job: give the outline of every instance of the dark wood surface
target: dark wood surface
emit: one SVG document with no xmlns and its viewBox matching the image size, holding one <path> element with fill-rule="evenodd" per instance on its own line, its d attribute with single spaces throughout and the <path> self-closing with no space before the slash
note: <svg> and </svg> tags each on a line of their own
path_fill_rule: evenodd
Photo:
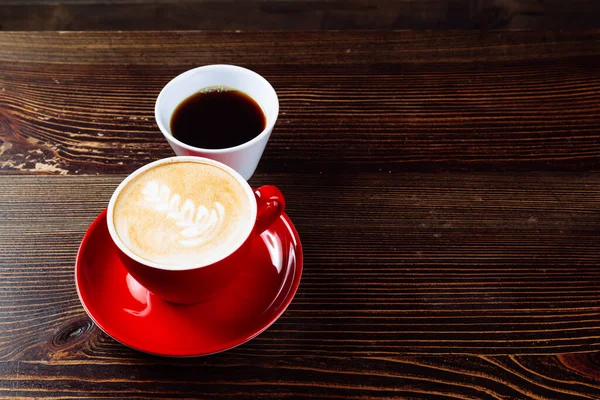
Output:
<svg viewBox="0 0 600 400">
<path fill-rule="evenodd" d="M 0 0 L 0 30 L 23 30 L 28 31 L 51 30 L 282 30 L 417 29 L 587 29 L 600 27 L 600 3 L 595 0 L 405 0 L 398 1 L 388 0 L 125 0 Z"/>
<path fill-rule="evenodd" d="M 286 33 L 0 33 L 0 397 L 47 398 L 195 398 L 236 397 L 385 398 L 542 399 L 600 398 L 600 69 L 600 31 L 575 33 L 356 32 Z M 288 211 L 302 238 L 305 254 L 304 274 L 297 296 L 281 319 L 257 338 L 229 352 L 199 359 L 168 359 L 137 353 L 110 339 L 92 324 L 78 301 L 73 280 L 74 257 L 82 235 L 124 175 L 142 164 L 172 154 L 153 121 L 153 102 L 160 89 L 171 77 L 193 66 L 218 62 L 236 63 L 256 70 L 271 81 L 280 95 L 281 115 L 252 184 L 276 183 L 286 195 Z"/>
<path fill-rule="evenodd" d="M 324 172 L 337 169 L 373 172 L 415 170 L 586 170 L 599 168 L 600 138 L 600 77 L 597 66 L 600 62 L 600 36 L 597 32 L 569 33 L 494 32 L 489 34 L 452 32 L 447 34 L 403 32 L 296 33 L 278 32 L 248 34 L 169 32 L 145 33 L 4 33 L 0 38 L 0 101 L 5 141 L 4 156 L 8 158 L 0 167 L 8 172 L 52 172 L 82 174 L 130 172 L 149 160 L 170 154 L 170 148 L 157 129 L 153 115 L 154 100 L 163 86 L 174 76 L 194 66 L 212 63 L 233 63 L 256 70 L 272 82 L 282 102 L 276 140 L 271 141 L 258 172 Z"/>
</svg>

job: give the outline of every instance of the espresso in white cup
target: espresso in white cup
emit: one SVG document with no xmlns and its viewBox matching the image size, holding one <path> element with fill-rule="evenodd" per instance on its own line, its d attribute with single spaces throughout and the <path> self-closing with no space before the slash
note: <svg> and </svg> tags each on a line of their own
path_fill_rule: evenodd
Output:
<svg viewBox="0 0 600 400">
<path fill-rule="evenodd" d="M 181 156 L 200 156 L 221 162 L 231 167 L 247 180 L 252 176 L 259 162 L 277 119 L 279 110 L 279 104 L 277 95 L 271 84 L 264 78 L 255 72 L 238 66 L 228 65 L 208 65 L 186 71 L 173 79 L 163 88 L 157 98 L 155 106 L 155 116 L 157 125 L 175 153 Z M 265 127 L 257 136 L 246 142 L 233 147 L 214 149 L 195 147 L 185 143 L 173 136 L 171 129 L 171 120 L 178 107 L 189 98 L 195 94 L 206 90 L 213 90 L 217 88 L 221 88 L 243 92 L 250 97 L 260 106 L 265 118 Z M 223 132 L 203 132 L 200 134 L 219 135 Z"/>
</svg>

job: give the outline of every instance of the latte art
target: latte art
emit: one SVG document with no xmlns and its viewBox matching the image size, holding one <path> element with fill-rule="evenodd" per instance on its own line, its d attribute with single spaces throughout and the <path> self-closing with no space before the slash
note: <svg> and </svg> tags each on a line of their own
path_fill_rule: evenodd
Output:
<svg viewBox="0 0 600 400">
<path fill-rule="evenodd" d="M 182 238 L 178 241 L 182 246 L 187 247 L 197 246 L 214 238 L 214 237 L 223 223 L 225 210 L 222 204 L 217 201 L 209 212 L 206 206 L 202 205 L 196 206 L 192 200 L 187 198 L 181 206 L 181 196 L 176 193 L 171 194 L 171 189 L 166 185 L 161 185 L 154 181 L 149 181 L 142 191 L 145 202 L 157 211 L 166 213 L 167 218 L 172 219 L 177 226 L 182 228 L 180 234 Z"/>
<path fill-rule="evenodd" d="M 219 167 L 208 163 L 184 161 L 161 164 L 141 172 L 124 185 L 116 198 L 112 217 L 116 233 L 127 248 L 143 259 L 162 265 L 183 268 L 207 264 L 219 260 L 232 252 L 248 237 L 253 225 L 256 212 L 251 203 L 255 202 L 252 192 L 244 188 L 230 173 Z"/>
</svg>

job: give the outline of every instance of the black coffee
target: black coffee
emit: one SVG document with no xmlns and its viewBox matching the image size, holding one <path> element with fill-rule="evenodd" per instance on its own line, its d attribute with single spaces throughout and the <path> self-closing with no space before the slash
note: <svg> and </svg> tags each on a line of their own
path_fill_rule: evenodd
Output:
<svg viewBox="0 0 600 400">
<path fill-rule="evenodd" d="M 172 135 L 182 142 L 195 147 L 211 149 L 227 148 L 239 145 L 249 141 L 257 136 L 266 128 L 266 118 L 261 108 L 251 97 L 244 93 L 233 89 L 221 88 L 215 88 L 196 93 L 188 98 L 178 105 L 173 114 L 170 123 Z"/>
</svg>

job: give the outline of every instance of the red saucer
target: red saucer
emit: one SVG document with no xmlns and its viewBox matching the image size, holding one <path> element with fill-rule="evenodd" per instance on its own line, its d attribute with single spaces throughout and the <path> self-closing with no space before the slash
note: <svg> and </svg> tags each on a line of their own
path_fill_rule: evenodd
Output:
<svg viewBox="0 0 600 400">
<path fill-rule="evenodd" d="M 76 261 L 75 278 L 79 297 L 88 315 L 103 331 L 116 340 L 137 350 L 162 356 L 202 356 L 230 349 L 255 337 L 273 324 L 289 305 L 298 287 L 302 271 L 303 255 L 299 237 L 289 217 L 283 214 L 275 224 L 254 240 L 252 254 L 247 267 L 221 294 L 207 302 L 186 306 L 165 302 L 150 293 L 130 276 L 120 262 L 107 228 L 105 209 L 93 222 L 86 233 L 80 246 Z"/>
</svg>

